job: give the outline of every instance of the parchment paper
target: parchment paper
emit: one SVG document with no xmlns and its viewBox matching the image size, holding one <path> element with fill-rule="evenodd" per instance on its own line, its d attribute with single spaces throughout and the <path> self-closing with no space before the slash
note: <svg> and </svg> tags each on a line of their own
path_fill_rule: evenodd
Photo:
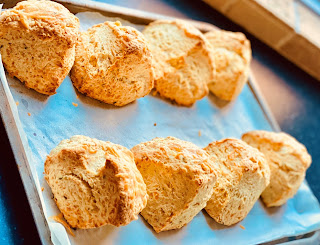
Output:
<svg viewBox="0 0 320 245">
<path fill-rule="evenodd" d="M 250 88 L 246 85 L 236 101 L 229 103 L 224 103 L 211 95 L 198 102 L 190 108 L 175 105 L 168 101 L 157 96 L 149 95 L 121 108 L 105 104 L 78 93 L 72 85 L 69 76 L 64 81 L 54 95 L 49 97 L 25 88 L 18 80 L 7 77 L 8 83 L 14 100 L 20 103 L 17 107 L 20 119 L 30 147 L 29 157 L 33 159 L 30 163 L 36 171 L 32 171 L 42 204 L 46 218 L 60 213 L 52 199 L 52 194 L 43 176 L 45 158 L 54 147 L 62 140 L 77 134 L 85 135 L 103 140 L 110 141 L 130 148 L 139 143 L 157 137 L 175 136 L 181 139 L 191 141 L 201 147 L 206 146 L 211 141 L 229 137 L 239 138 L 246 131 L 257 129 L 272 130 Z M 75 230 L 75 237 L 68 235 L 62 225 L 49 219 L 48 223 L 51 231 L 51 239 L 54 244 L 225 244 L 255 244 L 285 237 L 303 234 L 320 228 L 320 205 L 305 182 L 303 183 L 296 196 L 281 207 L 266 209 L 259 200 L 247 217 L 242 222 L 231 227 L 225 227 L 216 223 L 202 210 L 188 225 L 179 230 L 164 232 L 157 235 L 142 217 L 126 226 L 118 228 L 110 226 L 87 230 Z M 98 13 L 78 13 L 82 30 L 108 19 Z M 134 26 L 141 30 L 143 26 Z M 77 107 L 71 103 L 78 103 Z M 241 230 L 240 225 L 246 228 Z M 40 191 L 43 186 L 45 191 Z"/>
</svg>

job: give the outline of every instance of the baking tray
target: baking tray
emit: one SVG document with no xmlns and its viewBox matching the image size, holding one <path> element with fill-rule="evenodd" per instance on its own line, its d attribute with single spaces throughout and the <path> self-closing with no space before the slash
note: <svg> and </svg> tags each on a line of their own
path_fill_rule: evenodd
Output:
<svg viewBox="0 0 320 245">
<path fill-rule="evenodd" d="M 29 138 L 37 136 L 30 133 L 25 125 L 28 123 L 25 115 L 28 110 L 28 104 L 27 100 L 21 99 L 26 96 L 47 103 L 47 97 L 42 96 L 31 90 L 26 89 L 20 82 L 9 80 L 11 89 L 6 82 L 4 77 L 1 77 L 0 90 L 0 108 L 2 119 L 5 125 L 18 167 L 31 208 L 40 237 L 43 244 L 51 244 L 49 227 L 44 214 L 43 203 L 43 195 L 39 195 L 41 191 L 42 180 L 35 178 L 33 173 L 37 171 L 32 154 L 35 150 L 34 141 Z M 216 122 L 212 122 L 214 129 L 223 132 L 218 134 L 214 139 L 230 136 L 238 137 L 241 135 L 228 134 L 227 127 L 233 127 L 237 124 L 246 123 L 253 123 L 247 129 L 265 129 L 269 130 L 280 131 L 280 129 L 267 106 L 252 75 L 251 74 L 248 83 L 236 102 L 227 104 L 219 100 L 211 95 L 203 100 L 196 103 L 195 107 L 203 108 L 209 103 L 215 106 L 214 111 L 226 111 L 222 108 L 229 108 L 226 110 L 233 110 L 236 108 L 245 109 L 250 120 L 242 117 L 238 118 L 233 118 L 234 122 L 232 122 L 219 129 L 214 127 Z M 88 11 L 98 12 L 105 16 L 114 17 L 119 17 L 135 24 L 141 25 L 145 25 L 157 19 L 170 18 L 171 17 L 154 14 L 110 5 L 96 2 L 68 1 L 58 1 L 66 6 L 71 12 L 76 13 Z M 79 105 L 80 109 L 82 105 L 92 104 L 100 110 L 111 110 L 117 113 L 120 109 L 105 105 L 87 98 L 77 93 L 73 88 L 69 78 L 66 78 L 55 96 L 63 99 L 63 96 L 70 96 L 70 99 L 76 100 L 80 96 Z M 163 104 L 165 108 L 177 108 L 166 101 L 155 96 L 150 95 L 126 107 L 135 108 L 138 102 L 141 108 L 147 108 L 149 103 L 159 102 Z M 201 22 L 188 20 L 203 32 L 216 29 L 213 25 Z M 186 138 L 190 138 L 194 137 L 198 144 L 204 144 L 198 135 L 198 132 L 187 132 L 194 135 L 187 135 Z M 15 5 L 17 1 L 1 1 L 5 4 L 3 8 L 9 8 Z M 309 194 L 312 195 L 311 191 L 305 183 L 302 188 Z M 149 135 L 162 136 L 160 131 L 156 132 L 153 130 Z M 315 209 L 319 208 L 316 199 L 312 196 Z M 40 112 L 42 108 L 42 103 L 38 103 L 36 110 Z M 161 131 L 161 118 L 157 118 L 157 124 Z M 317 224 L 307 231 L 315 230 L 319 228 L 319 224 Z M 17 107 L 15 101 L 19 100 L 23 105 Z M 178 110 L 184 111 L 188 111 L 188 108 L 179 107 Z M 54 141 L 55 146 L 60 141 L 57 136 Z M 300 235 L 306 232 L 301 231 L 293 235 Z M 77 108 L 73 108 L 69 111 L 77 110 Z M 285 238 L 280 242 L 289 240 Z M 130 120 L 135 120 L 129 116 Z M 126 147 L 132 146 L 124 144 Z M 193 228 L 197 227 L 193 223 Z M 140 216 L 139 221 L 143 220 Z M 172 134 L 176 133 L 172 130 Z M 170 240 L 162 240 L 166 242 Z"/>
</svg>

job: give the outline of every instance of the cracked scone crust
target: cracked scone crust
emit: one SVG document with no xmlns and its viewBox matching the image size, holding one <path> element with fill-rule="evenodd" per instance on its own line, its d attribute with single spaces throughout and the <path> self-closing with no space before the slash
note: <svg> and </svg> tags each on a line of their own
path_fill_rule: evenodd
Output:
<svg viewBox="0 0 320 245">
<path fill-rule="evenodd" d="M 219 223 L 226 225 L 232 225 L 244 219 L 250 211 L 260 195 L 269 183 L 270 177 L 270 170 L 264 155 L 254 148 L 242 141 L 237 139 L 228 138 L 226 139 L 210 143 L 208 146 L 204 148 L 210 156 L 212 161 L 217 162 L 220 172 L 217 179 L 211 199 L 207 203 L 206 210 L 209 215 Z"/>
<path fill-rule="evenodd" d="M 305 177 L 306 170 L 311 165 L 311 157 L 308 153 L 306 147 L 300 143 L 293 137 L 285 133 L 279 133 L 264 131 L 252 131 L 244 134 L 241 139 L 261 151 L 266 157 L 271 170 L 271 175 L 270 184 L 261 195 L 263 201 L 267 207 L 278 206 L 283 205 L 286 201 L 294 196 L 298 190 Z"/>
<path fill-rule="evenodd" d="M 139 32 L 133 28 L 128 26 L 121 26 L 121 22 L 108 22 L 93 26 L 86 31 L 81 33 L 81 36 L 76 46 L 76 56 L 74 65 L 71 71 L 71 78 L 74 85 L 80 92 L 88 96 L 106 103 L 118 106 L 123 106 L 135 100 L 148 94 L 153 87 L 153 82 L 154 78 L 151 53 L 147 46 L 144 36 Z"/>
<path fill-rule="evenodd" d="M 168 98 L 175 101 L 181 105 L 189 106 L 201 99 L 208 94 L 208 89 L 207 84 L 214 79 L 214 61 L 210 51 L 209 52 L 208 44 L 202 33 L 197 29 L 188 23 L 178 20 L 169 21 L 167 20 L 158 20 L 150 24 L 144 29 L 143 33 L 148 41 L 155 61 L 155 88 L 161 96 Z"/>
<path fill-rule="evenodd" d="M 194 216 L 200 212 L 205 206 L 207 201 L 211 196 L 216 178 L 216 173 L 207 153 L 203 150 L 190 142 L 183 141 L 173 137 L 156 138 L 148 142 L 141 143 L 132 148 L 137 166 L 142 175 L 147 186 L 147 190 L 149 197 L 147 206 L 141 213 L 147 222 L 158 232 L 180 228 L 192 220 Z"/>
<path fill-rule="evenodd" d="M 139 171 L 136 167 L 132 152 L 125 147 L 108 142 L 98 140 L 83 136 L 74 136 L 69 139 L 64 140 L 55 148 L 51 152 L 48 156 L 45 163 L 45 179 L 51 188 L 56 204 L 71 227 L 84 229 L 98 227 L 108 224 L 116 226 L 128 225 L 131 221 L 138 219 L 138 215 L 145 206 L 147 202 L 147 197 L 146 186 Z"/>
<path fill-rule="evenodd" d="M 212 48 L 212 53 L 214 57 L 216 66 L 216 77 L 208 83 L 209 90 L 218 97 L 224 100 L 230 101 L 235 99 L 240 93 L 248 79 L 251 57 L 251 47 L 250 42 L 243 33 L 237 32 L 232 32 L 219 30 L 206 33 L 205 35 Z"/>
<path fill-rule="evenodd" d="M 27 87 L 35 90 L 40 93 L 50 95 L 54 94 L 56 90 L 69 72 L 73 64 L 75 56 L 75 44 L 78 37 L 79 29 L 79 20 L 64 7 L 60 4 L 54 2 L 41 0 L 41 1 L 30 0 L 18 3 L 13 9 L 3 11 L 0 16 L 0 50 L 5 68 L 11 76 L 16 77 Z"/>
</svg>

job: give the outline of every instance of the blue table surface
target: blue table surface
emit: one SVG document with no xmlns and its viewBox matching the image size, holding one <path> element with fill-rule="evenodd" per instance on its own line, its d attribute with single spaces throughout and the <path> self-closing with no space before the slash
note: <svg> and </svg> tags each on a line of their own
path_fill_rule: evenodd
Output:
<svg viewBox="0 0 320 245">
<path fill-rule="evenodd" d="M 320 183 L 319 179 L 320 167 L 320 154 L 318 143 L 320 136 L 320 83 L 248 33 L 240 27 L 233 23 L 201 1 L 187 0 L 119 0 L 113 1 L 107 0 L 102 2 L 163 14 L 184 18 L 190 18 L 208 22 L 227 30 L 244 32 L 251 41 L 253 52 L 252 70 L 261 89 L 274 115 L 282 130 L 292 135 L 305 144 L 314 161 L 307 172 L 307 179 L 314 193 L 319 201 L 320 195 Z M 0 154 L 1 158 L 0 169 L 0 244 L 39 244 L 40 242 L 27 199 L 3 124 L 0 122 Z M 319 7 L 319 1 L 315 0 L 303 1 L 312 3 Z"/>
</svg>

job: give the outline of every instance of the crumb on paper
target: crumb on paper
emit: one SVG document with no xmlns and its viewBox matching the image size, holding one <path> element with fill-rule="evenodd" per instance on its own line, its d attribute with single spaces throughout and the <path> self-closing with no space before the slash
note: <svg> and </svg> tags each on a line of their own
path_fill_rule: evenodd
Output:
<svg viewBox="0 0 320 245">
<path fill-rule="evenodd" d="M 31 117 L 31 113 L 30 112 L 27 113 L 29 117 L 30 115 Z"/>
<path fill-rule="evenodd" d="M 77 94 L 76 96 L 77 100 L 79 97 Z"/>
<path fill-rule="evenodd" d="M 201 130 L 198 131 L 198 135 L 200 138 L 201 134 Z"/>
<path fill-rule="evenodd" d="M 72 101 L 72 105 L 76 107 L 78 107 L 78 104 L 73 102 Z"/>
<path fill-rule="evenodd" d="M 41 187 L 41 191 L 44 191 L 44 187 Z"/>
<path fill-rule="evenodd" d="M 67 231 L 70 235 L 75 236 L 72 230 L 69 225 L 63 218 L 63 216 L 61 212 L 60 214 L 57 214 L 59 215 L 49 217 L 50 220 L 53 220 L 61 224 L 65 227 Z"/>
<path fill-rule="evenodd" d="M 17 100 L 16 103 L 17 107 L 19 104 L 19 102 Z"/>
<path fill-rule="evenodd" d="M 157 126 L 157 123 L 154 123 L 154 126 Z"/>
<path fill-rule="evenodd" d="M 157 94 L 157 91 L 156 90 L 151 94 L 154 96 L 158 95 Z"/>
<path fill-rule="evenodd" d="M 240 225 L 240 228 L 244 230 L 245 230 L 245 227 L 242 225 Z"/>
</svg>

